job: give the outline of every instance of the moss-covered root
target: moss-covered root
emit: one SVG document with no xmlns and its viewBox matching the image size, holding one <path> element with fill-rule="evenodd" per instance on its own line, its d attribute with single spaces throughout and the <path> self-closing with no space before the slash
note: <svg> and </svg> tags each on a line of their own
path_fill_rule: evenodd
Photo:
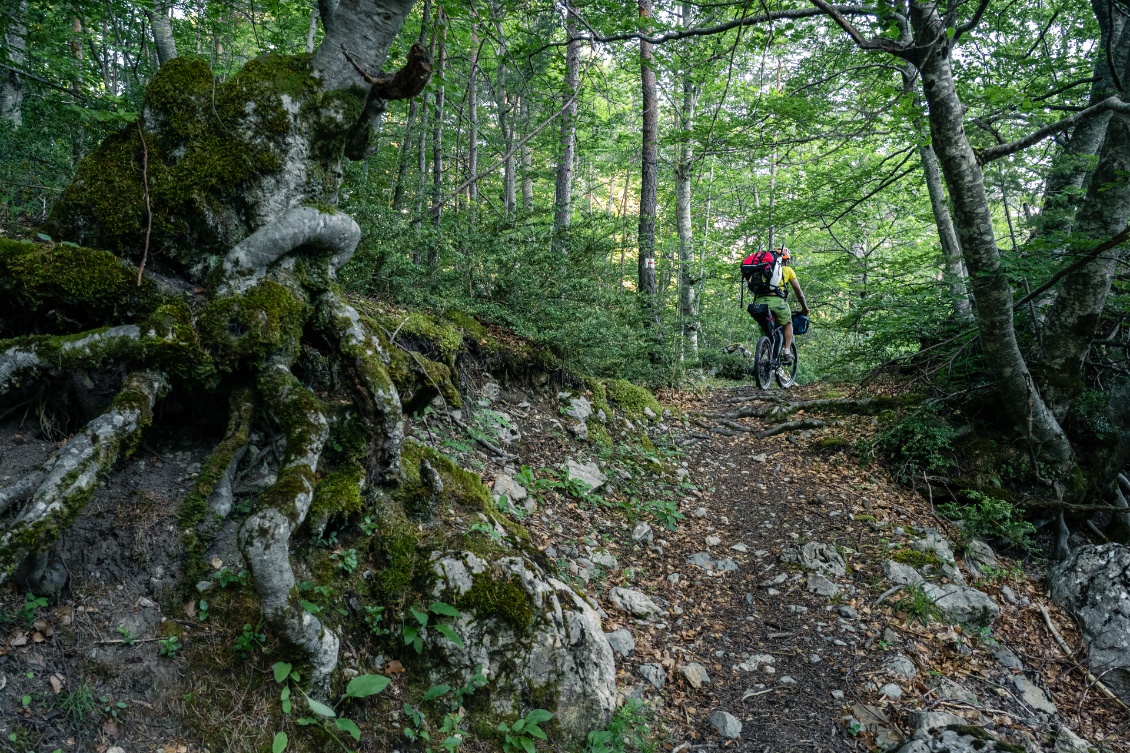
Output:
<svg viewBox="0 0 1130 753">
<path fill-rule="evenodd" d="M 375 334 L 368 331 L 358 312 L 334 292 L 326 292 L 316 302 L 318 324 L 328 339 L 335 343 L 342 356 L 342 362 L 354 386 L 354 396 L 372 435 L 366 457 L 367 471 L 371 480 L 378 483 L 389 480 L 398 473 L 400 465 L 400 450 L 403 437 L 402 407 L 399 395 L 386 367 L 390 357 Z"/>
<path fill-rule="evenodd" d="M 51 546 L 78 515 L 92 495 L 99 481 L 118 459 L 131 453 L 139 439 L 142 431 L 151 421 L 154 405 L 168 387 L 166 376 L 160 372 L 143 371 L 130 374 L 108 411 L 90 422 L 66 443 L 55 459 L 49 471 L 27 505 L 0 534 L 0 584 L 4 583 L 28 554 Z"/>
<path fill-rule="evenodd" d="M 142 337 L 139 327 L 133 324 L 96 330 L 73 336 L 35 336 L 0 342 L 0 396 L 27 380 L 33 379 L 48 371 L 66 368 L 96 368 L 104 365 L 129 351 L 136 349 Z"/>
<path fill-rule="evenodd" d="M 310 665 L 312 682 L 316 690 L 324 692 L 337 661 L 339 641 L 336 635 L 300 605 L 290 560 L 289 543 L 292 532 L 301 525 L 307 514 L 314 496 L 317 469 L 322 449 L 329 435 L 329 423 L 315 396 L 296 379 L 285 362 L 276 359 L 265 367 L 257 381 L 261 399 L 285 433 L 286 451 L 275 483 L 260 496 L 255 511 L 244 523 L 239 533 L 239 545 L 252 575 L 268 624 L 285 640 L 301 652 Z"/>
<path fill-rule="evenodd" d="M 233 483 L 237 469 L 247 451 L 255 404 L 253 391 L 248 387 L 239 387 L 230 396 L 229 422 L 225 436 L 204 464 L 194 487 L 183 503 L 180 518 L 180 526 L 193 541 L 185 542 L 190 555 L 199 553 L 207 542 L 211 540 L 231 511 L 233 503 Z"/>
<path fill-rule="evenodd" d="M 38 469 L 21 477 L 10 484 L 0 488 L 0 515 L 2 515 L 14 504 L 25 501 L 35 492 L 46 477 L 46 469 Z"/>
<path fill-rule="evenodd" d="M 233 248 L 224 259 L 225 292 L 240 292 L 258 280 L 269 266 L 296 248 L 306 247 L 329 256 L 330 271 L 335 272 L 350 259 L 360 239 L 360 228 L 352 218 L 343 213 L 332 213 L 311 207 L 298 207 L 289 210 L 273 221 L 257 230 Z"/>
</svg>

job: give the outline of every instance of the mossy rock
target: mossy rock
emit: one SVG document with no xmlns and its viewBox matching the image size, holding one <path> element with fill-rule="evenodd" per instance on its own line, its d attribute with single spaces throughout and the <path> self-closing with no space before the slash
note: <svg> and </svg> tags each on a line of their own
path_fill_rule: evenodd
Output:
<svg viewBox="0 0 1130 753">
<path fill-rule="evenodd" d="M 477 341 L 481 341 L 489 338 L 489 333 L 486 327 L 479 322 L 471 315 L 465 312 L 453 309 L 445 312 L 444 317 L 449 321 L 462 330 L 464 334 Z"/>
<path fill-rule="evenodd" d="M 908 565 L 917 569 L 928 567 L 939 568 L 944 564 L 938 556 L 931 552 L 924 552 L 906 548 L 897 551 L 890 555 L 891 559 L 902 564 Z"/>
<path fill-rule="evenodd" d="M 644 409 L 649 408 L 657 418 L 662 414 L 662 408 L 655 396 L 648 390 L 623 379 L 612 379 L 604 382 L 608 401 L 618 407 L 631 417 L 639 419 L 645 417 Z"/>
</svg>

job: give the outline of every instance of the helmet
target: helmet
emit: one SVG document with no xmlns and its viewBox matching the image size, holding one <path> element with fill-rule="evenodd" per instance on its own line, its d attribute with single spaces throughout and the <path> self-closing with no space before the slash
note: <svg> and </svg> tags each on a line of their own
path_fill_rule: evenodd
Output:
<svg viewBox="0 0 1130 753">
<path fill-rule="evenodd" d="M 779 249 L 779 254 L 783 260 L 789 260 L 791 257 L 790 250 L 786 247 L 782 245 Z"/>
</svg>

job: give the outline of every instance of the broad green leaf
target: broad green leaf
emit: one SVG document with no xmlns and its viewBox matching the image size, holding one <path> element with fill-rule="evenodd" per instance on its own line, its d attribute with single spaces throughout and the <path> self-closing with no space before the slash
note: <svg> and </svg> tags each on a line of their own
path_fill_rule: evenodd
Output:
<svg viewBox="0 0 1130 753">
<path fill-rule="evenodd" d="M 543 730 L 535 724 L 529 724 L 526 729 L 527 734 L 542 740 L 547 740 L 547 735 Z"/>
<path fill-rule="evenodd" d="M 361 732 L 359 728 L 352 720 L 345 718 L 336 718 L 335 723 L 338 729 L 351 735 L 355 741 L 360 741 Z"/>
<path fill-rule="evenodd" d="M 542 709 L 534 709 L 525 716 L 525 720 L 527 724 L 538 724 L 552 719 L 554 715 L 549 711 Z"/>
<path fill-rule="evenodd" d="M 463 639 L 450 627 L 446 625 L 437 625 L 435 627 L 438 632 L 460 648 L 464 647 Z"/>
<path fill-rule="evenodd" d="M 414 607 L 409 607 L 410 611 L 421 626 L 427 626 L 429 618 L 427 613 L 419 610 Z"/>
<path fill-rule="evenodd" d="M 355 677 L 349 682 L 346 691 L 346 696 L 353 698 L 363 698 L 380 693 L 390 684 L 391 680 L 387 677 L 375 674 L 367 674 Z"/>
<path fill-rule="evenodd" d="M 435 614 L 447 616 L 455 618 L 462 616 L 462 613 L 456 608 L 446 603 L 438 601 L 428 607 L 428 612 L 429 611 Z"/>
<path fill-rule="evenodd" d="M 422 701 L 429 701 L 446 694 L 451 690 L 451 686 L 446 684 L 439 684 L 431 687 L 424 695 Z"/>
<path fill-rule="evenodd" d="M 420 629 L 412 626 L 404 626 L 402 630 L 405 645 L 411 644 L 416 638 Z"/>
<path fill-rule="evenodd" d="M 520 742 L 523 749 L 528 753 L 535 753 L 535 748 L 533 742 L 527 737 L 521 737 Z"/>
<path fill-rule="evenodd" d="M 308 705 L 311 711 L 318 715 L 329 718 L 335 717 L 336 713 L 333 708 L 304 694 Z"/>
<path fill-rule="evenodd" d="M 272 744 L 272 753 L 281 753 L 286 749 L 288 742 L 288 735 L 283 731 L 278 731 L 274 737 Z"/>
<path fill-rule="evenodd" d="M 276 662 L 273 667 L 273 672 L 276 683 L 283 683 L 292 670 L 292 665 L 284 662 Z"/>
</svg>

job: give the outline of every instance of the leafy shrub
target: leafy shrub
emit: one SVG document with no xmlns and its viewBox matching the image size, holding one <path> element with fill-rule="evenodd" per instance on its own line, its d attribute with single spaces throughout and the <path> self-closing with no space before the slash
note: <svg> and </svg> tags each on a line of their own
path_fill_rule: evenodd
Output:
<svg viewBox="0 0 1130 753">
<path fill-rule="evenodd" d="M 904 477 L 920 476 L 924 472 L 942 472 L 954 466 L 954 455 L 951 443 L 956 434 L 955 430 L 941 418 L 936 407 L 930 407 L 908 416 L 876 438 L 876 447 L 893 460 L 902 464 L 898 475 Z"/>
<path fill-rule="evenodd" d="M 947 503 L 939 506 L 939 512 L 951 519 L 961 521 L 964 525 L 964 531 L 971 538 L 1001 539 L 1013 548 L 1028 552 L 1034 551 L 1036 547 L 1032 539 L 1036 529 L 1032 524 L 1022 519 L 1015 507 L 1007 501 L 989 496 L 973 490 L 966 490 L 962 493 L 971 500 L 970 504 L 962 505 Z"/>
</svg>

